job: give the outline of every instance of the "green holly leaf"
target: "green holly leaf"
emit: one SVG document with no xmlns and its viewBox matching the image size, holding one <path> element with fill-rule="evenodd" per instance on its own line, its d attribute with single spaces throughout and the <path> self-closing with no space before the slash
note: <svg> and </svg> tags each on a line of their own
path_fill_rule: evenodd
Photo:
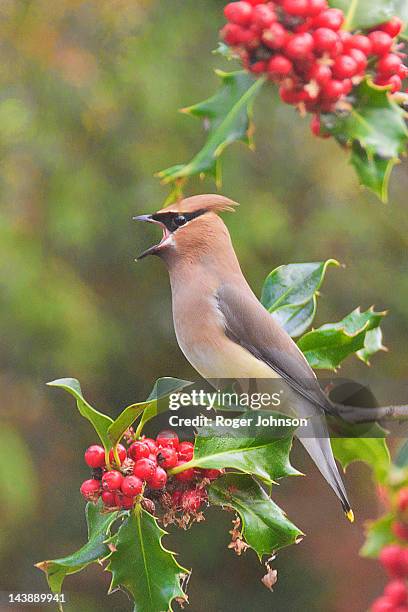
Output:
<svg viewBox="0 0 408 612">
<path fill-rule="evenodd" d="M 109 549 L 105 542 L 109 535 L 110 529 L 114 521 L 120 516 L 120 512 L 114 512 L 107 514 L 101 513 L 101 504 L 96 505 L 89 502 L 86 507 L 86 517 L 88 529 L 88 542 L 80 549 L 76 552 L 66 557 L 54 560 L 44 561 L 35 565 L 40 569 L 46 573 L 47 581 L 52 592 L 56 593 L 60 593 L 64 579 L 67 575 L 79 572 L 90 564 L 104 558 L 109 553 Z"/>
<path fill-rule="evenodd" d="M 125 587 L 134 598 L 134 612 L 163 612 L 172 609 L 172 601 L 176 598 L 186 598 L 179 582 L 190 573 L 177 563 L 173 553 L 165 549 L 161 541 L 166 532 L 158 526 L 156 519 L 137 505 L 135 509 L 124 522 L 118 531 L 115 543 L 116 550 L 111 554 L 107 568 L 112 573 L 111 592 L 118 587 Z"/>
<path fill-rule="evenodd" d="M 388 203 L 388 189 L 389 181 L 393 168 L 400 161 L 396 158 L 382 158 L 377 155 L 368 155 L 366 151 L 360 145 L 356 140 L 352 146 L 352 150 L 350 162 L 354 167 L 359 178 L 360 183 L 375 193 L 384 203 Z"/>
<path fill-rule="evenodd" d="M 369 465 L 372 469 L 377 482 L 385 482 L 389 471 L 390 463 L 390 454 L 385 439 L 380 437 L 364 438 L 366 437 L 358 437 L 356 438 L 332 438 L 331 441 L 334 455 L 340 462 L 344 470 L 353 462 L 361 461 Z"/>
<path fill-rule="evenodd" d="M 216 505 L 230 507 L 237 511 L 241 520 L 243 537 L 248 545 L 255 550 L 260 560 L 262 560 L 263 555 L 269 555 L 282 548 L 298 542 L 304 534 L 296 526 L 287 519 L 284 513 L 270 498 L 264 490 L 252 477 L 247 475 L 230 473 L 214 481 L 209 488 L 209 502 Z"/>
<path fill-rule="evenodd" d="M 391 513 L 382 517 L 376 521 L 371 521 L 367 523 L 366 532 L 366 540 L 360 551 L 360 554 L 365 557 L 376 558 L 383 547 L 396 541 L 396 539 L 392 532 L 391 527 L 392 524 L 395 519 L 394 515 Z"/>
<path fill-rule="evenodd" d="M 378 327 L 371 330 L 366 333 L 364 342 L 364 346 L 359 352 L 358 350 L 356 354 L 358 358 L 368 365 L 370 365 L 370 357 L 379 351 L 387 351 L 387 349 L 382 343 L 383 336 L 381 328 Z"/>
<path fill-rule="evenodd" d="M 329 323 L 307 333 L 299 339 L 298 344 L 312 368 L 323 369 L 336 369 L 347 356 L 365 349 L 366 336 L 369 331 L 379 327 L 385 312 L 376 312 L 371 308 L 364 312 L 357 308 L 338 323 Z"/>
<path fill-rule="evenodd" d="M 182 110 L 185 113 L 203 120 L 208 132 L 208 137 L 204 146 L 189 163 L 177 165 L 157 173 L 164 183 L 168 183 L 184 179 L 196 175 L 208 175 L 214 177 L 217 183 L 220 183 L 219 157 L 227 146 L 237 141 L 241 141 L 251 146 L 252 144 L 250 128 L 253 102 L 264 81 L 262 78 L 254 79 L 249 73 L 242 71 L 228 73 L 216 71 L 222 82 L 220 90 L 212 97 L 202 102 Z"/>
<path fill-rule="evenodd" d="M 380 87 L 365 79 L 353 91 L 354 101 L 348 112 L 322 115 L 322 120 L 326 129 L 342 144 L 352 149 L 351 162 L 354 166 L 363 185 L 373 190 L 386 201 L 387 184 L 392 167 L 399 160 L 399 155 L 405 152 L 408 140 L 408 132 L 404 118 L 404 111 L 395 103 L 390 95 L 387 87 Z"/>
<path fill-rule="evenodd" d="M 106 451 L 112 446 L 108 435 L 108 430 L 113 421 L 110 417 L 96 410 L 87 402 L 83 396 L 79 381 L 72 378 L 63 378 L 47 383 L 47 385 L 64 389 L 76 399 L 78 409 L 81 415 L 91 422 Z"/>
<path fill-rule="evenodd" d="M 399 449 L 394 461 L 395 465 L 398 467 L 404 468 L 408 466 L 408 440 L 406 440 Z"/>
<path fill-rule="evenodd" d="M 329 265 L 339 266 L 338 262 L 332 258 L 324 262 L 293 264 L 279 266 L 268 275 L 263 286 L 261 296 L 261 302 L 288 333 L 293 337 L 299 336 L 307 330 L 312 323 L 316 313 L 318 291 L 323 281 L 327 269 Z"/>
<path fill-rule="evenodd" d="M 342 9 L 346 16 L 345 28 L 350 30 L 363 29 L 369 28 L 388 20 L 393 16 L 398 16 L 406 22 L 408 19 L 408 8 L 405 0 L 329 0 L 329 6 Z"/>
<path fill-rule="evenodd" d="M 192 460 L 179 467 L 173 468 L 170 473 L 177 473 L 190 467 L 211 468 L 219 469 L 226 468 L 232 468 L 256 476 L 266 482 L 271 483 L 282 477 L 300 474 L 290 464 L 289 457 L 294 432 L 296 428 L 286 426 L 255 427 L 254 423 L 258 415 L 254 411 L 241 414 L 239 418 L 247 420 L 254 420 L 247 426 L 243 426 L 237 429 L 227 427 L 217 430 L 211 426 L 199 428 L 195 443 L 194 456 Z M 271 418 L 282 416 L 271 412 L 267 414 Z"/>
<path fill-rule="evenodd" d="M 167 406 L 165 402 L 158 402 L 168 396 L 172 393 L 177 392 L 192 384 L 191 382 L 179 379 L 168 377 L 164 377 L 157 380 L 149 396 L 146 401 L 133 404 L 125 408 L 119 416 L 110 425 L 108 431 L 110 441 L 113 446 L 118 443 L 127 429 L 132 425 L 141 414 L 143 414 L 141 427 L 149 420 L 161 412 L 167 410 Z"/>
</svg>

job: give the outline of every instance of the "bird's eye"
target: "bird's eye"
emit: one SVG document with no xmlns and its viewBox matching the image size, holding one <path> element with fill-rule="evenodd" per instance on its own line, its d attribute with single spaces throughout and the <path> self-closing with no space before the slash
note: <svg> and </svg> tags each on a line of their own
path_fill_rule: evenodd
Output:
<svg viewBox="0 0 408 612">
<path fill-rule="evenodd" d="M 174 218 L 174 223 L 175 223 L 177 227 L 179 227 L 185 224 L 187 221 L 184 215 L 179 215 Z"/>
</svg>

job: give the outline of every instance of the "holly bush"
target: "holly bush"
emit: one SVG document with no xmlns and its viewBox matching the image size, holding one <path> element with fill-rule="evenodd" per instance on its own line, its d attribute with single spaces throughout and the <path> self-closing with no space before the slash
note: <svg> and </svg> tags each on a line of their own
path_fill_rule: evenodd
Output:
<svg viewBox="0 0 408 612">
<path fill-rule="evenodd" d="M 91 477 L 80 486 L 82 494 L 88 502 L 85 510 L 89 539 L 80 550 L 63 558 L 41 562 L 36 565 L 45 572 L 49 586 L 54 593 L 60 593 L 65 577 L 82 570 L 92 563 L 97 563 L 112 575 L 110 592 L 122 587 L 134 598 L 134 609 L 152 612 L 172 609 L 172 601 L 186 602 L 190 569 L 185 569 L 163 543 L 164 527 L 173 523 L 185 529 L 205 519 L 206 507 L 213 505 L 232 512 L 231 547 L 238 555 L 252 548 L 261 562 L 265 563 L 266 572 L 262 579 L 265 586 L 272 589 L 277 577 L 271 563 L 277 551 L 300 541 L 305 535 L 272 500 L 276 482 L 301 473 L 291 465 L 290 455 L 296 428 L 258 427 L 256 436 L 250 431 L 231 429 L 228 435 L 214 436 L 211 427 L 198 427 L 193 441 L 180 442 L 176 434 L 166 431 L 158 435 L 155 440 L 146 437 L 143 430 L 146 424 L 168 409 L 168 396 L 190 386 L 192 382 L 171 378 L 158 379 L 147 400 L 129 405 L 114 419 L 91 406 L 84 397 L 78 380 L 66 377 L 47 384 L 66 390 L 75 398 L 79 413 L 92 424 L 101 444 L 90 446 L 85 453 L 85 461 L 92 470 Z M 374 354 L 383 349 L 381 323 L 385 313 L 356 308 L 340 321 L 312 328 L 320 289 L 327 270 L 340 265 L 332 259 L 321 262 L 283 265 L 272 271 L 265 280 L 261 296 L 262 303 L 296 341 L 313 369 L 336 370 L 347 357 L 353 356 L 368 364 Z M 363 461 L 372 466 L 377 479 L 388 473 L 389 457 L 383 429 L 370 438 L 338 436 L 338 430 L 332 444 L 335 456 L 345 468 L 354 461 Z"/>
<path fill-rule="evenodd" d="M 157 173 L 163 182 L 175 184 L 169 199 L 176 198 L 189 177 L 210 175 L 221 185 L 220 157 L 225 148 L 233 142 L 242 141 L 252 147 L 254 126 L 252 117 L 254 101 L 261 89 L 278 82 L 281 101 L 295 106 L 302 117 L 313 112 L 311 128 L 315 136 L 333 137 L 348 155 L 362 185 L 374 191 L 383 201 L 387 200 L 388 182 L 392 169 L 407 148 L 406 106 L 408 98 L 403 83 L 408 74 L 404 50 L 407 31 L 404 24 L 408 18 L 408 7 L 403 1 L 373 0 L 281 0 L 271 2 L 252 0 L 248 2 L 230 2 L 224 10 L 228 23 L 221 31 L 222 42 L 217 52 L 244 65 L 245 71 L 217 72 L 221 82 L 220 90 L 207 100 L 181 110 L 202 120 L 208 134 L 205 144 L 189 162 L 175 165 Z"/>
</svg>

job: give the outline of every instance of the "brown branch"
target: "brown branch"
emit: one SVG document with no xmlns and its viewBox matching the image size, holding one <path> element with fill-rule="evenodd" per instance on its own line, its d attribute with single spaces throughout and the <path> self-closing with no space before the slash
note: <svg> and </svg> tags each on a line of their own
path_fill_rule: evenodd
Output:
<svg viewBox="0 0 408 612">
<path fill-rule="evenodd" d="M 391 406 L 367 408 L 359 407 L 347 406 L 335 403 L 334 405 L 337 411 L 338 416 L 347 422 L 356 424 L 390 420 L 394 421 L 403 420 L 408 420 L 408 405 Z"/>
</svg>

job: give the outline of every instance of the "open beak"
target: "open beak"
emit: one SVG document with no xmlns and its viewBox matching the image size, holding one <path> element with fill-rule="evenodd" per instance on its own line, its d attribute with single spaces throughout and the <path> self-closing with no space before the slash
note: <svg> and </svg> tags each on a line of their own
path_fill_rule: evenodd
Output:
<svg viewBox="0 0 408 612">
<path fill-rule="evenodd" d="M 158 225 L 162 228 L 163 235 L 161 240 L 158 244 L 154 245 L 143 252 L 135 260 L 138 261 L 149 255 L 154 255 L 158 253 L 165 242 L 171 234 L 167 229 L 165 225 L 156 219 L 154 219 L 152 215 L 141 215 L 133 217 L 133 220 L 152 223 Z"/>
</svg>

